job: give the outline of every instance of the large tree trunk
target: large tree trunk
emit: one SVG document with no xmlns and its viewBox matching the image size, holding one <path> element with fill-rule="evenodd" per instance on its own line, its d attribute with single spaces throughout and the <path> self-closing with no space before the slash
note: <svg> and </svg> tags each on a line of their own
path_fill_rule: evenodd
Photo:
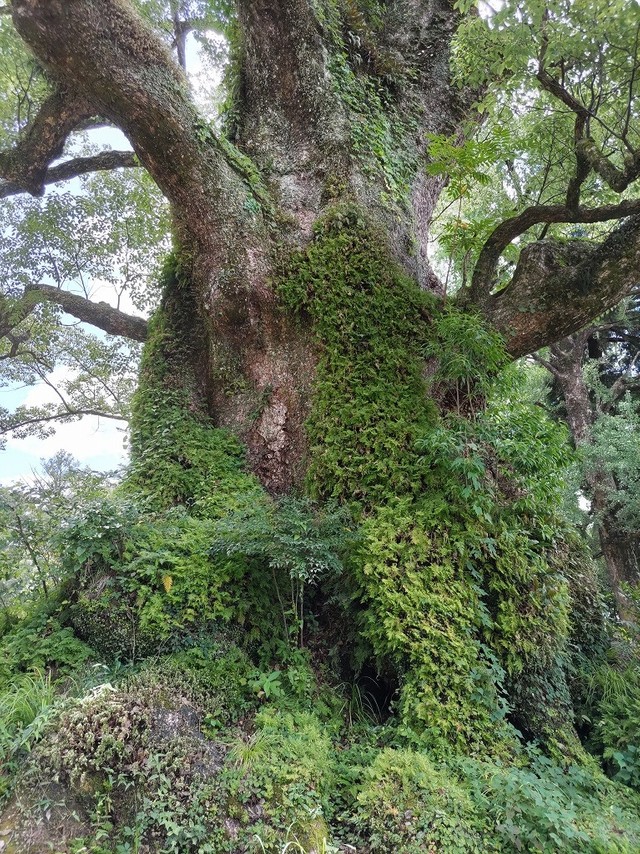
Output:
<svg viewBox="0 0 640 854">
<path fill-rule="evenodd" d="M 246 443 L 253 468 L 270 491 L 282 493 L 298 482 L 305 465 L 306 442 L 303 431 L 317 356 L 308 329 L 282 312 L 274 296 L 275 263 L 283 253 L 310 241 L 314 224 L 326 208 L 345 200 L 360 206 L 375 227 L 390 256 L 420 287 L 438 294 L 442 287 L 428 264 L 427 247 L 430 223 L 445 178 L 426 173 L 427 133 L 445 133 L 459 138 L 472 117 L 472 94 L 452 85 L 449 67 L 451 40 L 462 18 L 449 0 L 411 0 L 371 18 L 355 4 L 239 0 L 234 66 L 235 95 L 228 137 L 217 135 L 195 111 L 182 70 L 125 0 L 13 0 L 11 7 L 16 28 L 47 69 L 56 89 L 15 151 L 0 155 L 1 172 L 10 183 L 35 193 L 42 192 L 68 133 L 90 115 L 99 115 L 124 130 L 138 157 L 171 203 L 181 273 L 191 284 L 176 290 L 168 304 L 182 315 L 174 321 L 182 331 L 192 322 L 193 406 L 219 425 L 232 428 Z M 592 221 L 636 210 L 623 202 L 617 214 L 551 207 L 531 209 L 495 230 L 483 251 L 469 293 L 459 298 L 480 313 L 502 333 L 512 356 L 530 352 L 575 329 L 619 299 L 634 279 L 640 250 L 640 221 L 632 221 L 596 250 L 544 241 L 524 251 L 510 287 L 492 295 L 492 271 L 502 248 L 523 229 L 538 221 Z"/>
<path fill-rule="evenodd" d="M 360 12 L 347 22 L 330 9 L 322 22 L 306 0 L 291 4 L 246 0 L 240 3 L 239 22 L 242 33 L 237 59 L 238 92 L 233 142 L 217 138 L 192 108 L 184 81 L 163 48 L 123 3 L 103 4 L 93 0 L 15 1 L 15 25 L 66 91 L 79 86 L 97 112 L 120 126 L 130 138 L 136 153 L 171 202 L 181 268 L 192 284 L 170 301 L 176 311 L 176 297 L 186 299 L 178 325 L 184 333 L 185 317 L 192 318 L 194 346 L 191 350 L 198 394 L 193 406 L 206 410 L 216 425 L 232 428 L 246 443 L 252 468 L 271 492 L 284 492 L 301 479 L 306 449 L 303 426 L 307 415 L 316 354 L 308 330 L 281 311 L 273 294 L 274 260 L 281 251 L 308 242 L 313 225 L 326 207 L 348 199 L 362 206 L 388 242 L 388 251 L 404 270 L 428 289 L 439 286 L 428 265 L 426 248 L 429 224 L 444 179 L 428 176 L 423 168 L 426 132 L 456 133 L 464 116 L 465 99 L 449 81 L 449 48 L 459 17 L 448 1 L 408 4 L 401 28 L 389 21 L 379 36 Z M 343 44 L 342 30 L 348 25 L 360 40 L 349 55 Z M 362 147 L 377 144 L 376 154 Z"/>
</svg>

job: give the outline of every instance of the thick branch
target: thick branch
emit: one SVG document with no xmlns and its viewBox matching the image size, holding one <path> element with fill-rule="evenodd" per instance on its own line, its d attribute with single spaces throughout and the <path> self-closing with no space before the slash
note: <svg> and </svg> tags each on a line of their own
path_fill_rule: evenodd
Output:
<svg viewBox="0 0 640 854">
<path fill-rule="evenodd" d="M 481 302 L 489 293 L 494 283 L 495 273 L 500 256 L 509 243 L 535 225 L 543 223 L 594 223 L 620 219 L 640 213 L 640 200 L 626 200 L 617 204 L 601 206 L 597 208 L 580 208 L 573 210 L 565 205 L 535 206 L 528 208 L 520 214 L 503 221 L 491 234 L 483 246 L 474 270 L 469 296 L 471 302 Z"/>
<path fill-rule="evenodd" d="M 13 17 L 16 29 L 52 74 L 66 85 L 76 84 L 93 106 L 93 112 L 111 121 L 127 135 L 140 159 L 171 202 L 205 220 L 211 217 L 211 184 L 217 180 L 224 159 L 215 146 L 215 139 L 206 131 L 190 98 L 186 79 L 163 43 L 124 0 L 14 0 Z"/>
<path fill-rule="evenodd" d="M 10 183 L 33 195 L 40 195 L 44 192 L 45 178 L 50 163 L 62 155 L 65 142 L 70 133 L 83 121 L 91 117 L 95 113 L 87 99 L 69 88 L 63 87 L 55 91 L 45 100 L 34 120 L 13 149 L 0 152 L 0 175 Z"/>
<path fill-rule="evenodd" d="M 42 179 L 42 184 L 47 185 L 72 179 L 81 175 L 97 171 L 107 171 L 120 168 L 129 168 L 139 166 L 139 161 L 133 151 L 105 151 L 93 156 L 73 158 L 48 169 Z M 18 183 L 8 181 L 0 183 L 0 198 L 3 198 L 25 192 L 25 187 Z"/>
<path fill-rule="evenodd" d="M 261 216 L 248 216 L 245 204 L 253 186 L 242 172 L 242 162 L 232 146 L 225 148 L 201 119 L 190 97 L 187 79 L 172 58 L 169 50 L 125 0 L 13 0 L 13 18 L 16 29 L 51 74 L 67 86 L 76 85 L 92 104 L 92 114 L 102 116 L 125 132 L 139 159 L 171 203 L 178 243 L 207 268 L 197 273 L 215 278 L 225 269 L 240 270 L 260 262 L 259 244 L 263 239 Z"/>
<path fill-rule="evenodd" d="M 58 305 L 66 312 L 80 320 L 101 329 L 109 334 L 121 336 L 136 341 L 145 342 L 147 334 L 147 321 L 141 318 L 127 314 L 114 308 L 103 302 L 95 303 L 81 296 L 44 284 L 28 285 L 25 291 L 25 301 L 27 305 L 47 301 Z"/>
<path fill-rule="evenodd" d="M 493 295 L 485 293 L 475 306 L 505 338 L 508 350 L 514 358 L 535 351 L 585 327 L 589 322 L 614 306 L 637 286 L 640 276 L 640 215 L 628 219 L 601 244 L 594 248 L 586 241 L 562 241 L 546 240 L 533 243 L 523 249 L 512 282 L 502 291 Z"/>
</svg>

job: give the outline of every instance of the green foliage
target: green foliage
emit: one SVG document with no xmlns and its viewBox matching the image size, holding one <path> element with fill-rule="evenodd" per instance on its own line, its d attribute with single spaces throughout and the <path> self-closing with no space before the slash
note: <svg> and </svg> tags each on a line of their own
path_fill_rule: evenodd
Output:
<svg viewBox="0 0 640 854">
<path fill-rule="evenodd" d="M 582 105 L 588 118 L 580 132 L 586 143 L 612 167 L 623 169 L 638 146 L 639 136 L 630 119 L 637 109 L 640 92 L 636 70 L 638 61 L 637 6 L 624 0 L 585 0 L 547 3 L 540 0 L 506 0 L 498 6 L 464 0 L 454 5 L 465 11 L 476 5 L 480 14 L 466 14 L 458 27 L 452 45 L 454 81 L 469 95 L 474 92 L 483 121 L 469 129 L 465 141 L 445 134 L 429 136 L 430 161 L 426 168 L 433 174 L 447 174 L 450 183 L 441 196 L 432 231 L 438 245 L 437 254 L 450 291 L 468 284 L 480 249 L 499 222 L 530 206 L 553 204 L 566 197 L 568 181 L 576 169 L 576 115 L 569 103 Z M 580 204 L 593 207 L 617 200 L 617 194 L 591 169 L 581 179 Z M 505 250 L 496 278 L 496 290 L 508 284 L 521 249 L 538 235 L 531 229 Z M 546 237 L 596 238 L 603 235 L 602 225 L 580 226 L 556 224 L 545 230 Z M 547 90 L 564 88 L 562 99 Z"/>
<path fill-rule="evenodd" d="M 490 836 L 485 822 L 475 807 L 467 791 L 447 773 L 436 769 L 427 756 L 407 750 L 385 749 L 378 754 L 372 764 L 365 768 L 352 822 L 357 831 L 371 848 L 381 854 L 420 854 L 432 851 L 443 851 L 451 854 L 497 852 L 501 850 Z"/>
<path fill-rule="evenodd" d="M 206 854 L 258 849 L 258 837 L 263 851 L 279 851 L 288 843 L 304 850 L 327 850 L 328 829 L 323 816 L 331 789 L 332 749 L 330 732 L 313 713 L 301 710 L 291 698 L 291 712 L 267 706 L 254 716 L 255 694 L 251 700 L 248 659 L 235 647 L 210 644 L 153 663 L 118 686 L 101 684 L 81 699 L 68 700 L 43 741 L 32 754 L 20 799 L 31 798 L 36 815 L 45 802 L 51 779 L 57 780 L 57 791 L 73 801 L 79 827 L 91 826 L 91 837 L 76 838 L 74 845 L 86 844 L 90 851 L 128 852 L 140 850 Z"/>
<path fill-rule="evenodd" d="M 285 713 L 266 708 L 255 718 L 256 732 L 248 741 L 242 741 L 233 745 L 229 754 L 228 779 L 227 785 L 231 803 L 236 802 L 240 818 L 258 798 L 263 806 L 259 813 L 260 818 L 253 830 L 261 839 L 264 850 L 275 853 L 280 851 L 284 840 L 294 841 L 305 850 L 318 850 L 329 834 L 325 819 L 332 782 L 332 748 L 328 732 L 315 715 L 307 712 Z"/>
<path fill-rule="evenodd" d="M 500 723 L 501 711 L 497 694 L 502 673 L 482 648 L 476 629 L 481 612 L 479 592 L 460 560 L 464 539 L 463 531 L 450 528 L 451 521 L 442 512 L 445 506 L 398 502 L 380 510 L 363 523 L 363 543 L 354 560 L 354 573 L 360 599 L 367 608 L 360 618 L 360 628 L 381 661 L 389 658 L 405 673 L 399 707 L 401 719 L 435 751 L 446 751 L 448 744 L 475 751 L 485 749 L 490 744 L 497 746 L 509 737 Z"/>
<path fill-rule="evenodd" d="M 303 255 L 293 256 L 279 283 L 279 293 L 286 307 L 309 314 L 321 352 L 308 427 L 311 444 L 309 488 L 350 504 L 361 519 L 361 540 L 350 560 L 349 610 L 358 601 L 357 626 L 380 665 L 393 663 L 402 683 L 398 712 L 408 731 L 439 752 L 451 744 L 466 750 L 503 750 L 513 737 L 504 723 L 506 685 L 516 706 L 528 704 L 537 710 L 523 724 L 542 738 L 573 744 L 563 665 L 568 626 L 566 585 L 554 562 L 562 470 L 566 461 L 566 436 L 533 406 L 518 402 L 519 377 L 511 372 L 496 380 L 506 360 L 500 340 L 474 317 L 449 308 L 441 310 L 389 262 L 385 244 L 355 207 L 339 206 L 317 224 L 315 241 Z M 445 412 L 438 418 L 429 399 L 429 390 Z M 431 358 L 433 366 L 427 383 L 422 365 Z"/>
<path fill-rule="evenodd" d="M 77 632 L 107 659 L 137 659 L 185 642 L 185 638 L 229 624 L 242 624 L 247 644 L 259 639 L 264 656 L 274 643 L 286 650 L 289 642 L 304 642 L 305 590 L 341 568 L 340 554 L 351 538 L 344 529 L 344 512 L 313 512 L 307 501 L 288 500 L 278 504 L 259 493 L 257 502 L 220 519 L 220 495 L 193 506 L 194 516 L 179 506 L 159 515 L 125 498 L 86 505 L 82 514 L 72 518 L 62 536 L 63 565 L 75 591 L 69 617 Z M 232 508 L 232 493 L 227 504 Z"/>
<path fill-rule="evenodd" d="M 186 698 L 204 713 L 202 727 L 210 736 L 220 729 L 233 723 L 253 710 L 258 702 L 252 683 L 256 668 L 248 657 L 239 647 L 232 644 L 210 641 L 189 648 L 156 662 L 152 660 L 147 667 L 143 680 L 155 679 L 160 685 L 163 680 L 169 683 L 175 691 Z M 131 685 L 136 686 L 135 676 Z"/>
<path fill-rule="evenodd" d="M 47 669 L 53 669 L 58 673 L 67 673 L 92 657 L 93 650 L 77 638 L 70 627 L 62 625 L 55 616 L 50 616 L 44 611 L 32 615 L 6 634 L 0 641 L 0 686 L 11 679 L 17 674 L 35 671 L 43 672 Z"/>
<path fill-rule="evenodd" d="M 126 488 L 147 495 L 156 507 L 166 508 L 176 504 L 194 504 L 201 502 L 207 513 L 214 512 L 217 506 L 219 512 L 231 502 L 249 504 L 261 492 L 257 481 L 245 471 L 243 450 L 237 440 L 225 431 L 212 428 L 184 410 L 180 396 L 169 393 L 149 393 L 145 402 L 147 406 L 145 415 L 149 420 L 144 426 L 139 419 L 133 423 L 147 429 L 144 444 L 133 458 Z M 142 443 L 142 436 L 137 436 L 136 441 Z"/>
<path fill-rule="evenodd" d="M 116 690 L 110 683 L 99 686 L 86 697 L 71 704 L 60 716 L 55 728 L 36 753 L 29 780 L 36 791 L 46 793 L 48 780 L 54 778 L 75 796 L 78 811 L 82 812 L 93 832 L 91 839 L 79 840 L 91 845 L 90 850 L 128 852 L 139 850 L 142 842 L 153 850 L 172 852 L 213 852 L 213 848 L 206 845 L 207 832 L 202 797 L 199 767 L 217 762 L 217 752 L 205 746 L 194 727 L 198 719 L 196 711 L 170 692 L 171 686 L 149 678 L 136 691 Z"/>
<path fill-rule="evenodd" d="M 593 473 L 600 472 L 609 476 L 608 481 L 613 484 L 613 488 L 608 490 L 607 500 L 608 508 L 619 531 L 632 534 L 638 531 L 640 519 L 640 444 L 637 439 L 640 428 L 640 413 L 637 403 L 628 395 L 610 411 L 601 413 L 596 420 L 592 432 L 592 442 L 581 449 L 585 467 Z"/>
<path fill-rule="evenodd" d="M 38 671 L 19 675 L 8 685 L 3 685 L 0 694 L 0 769 L 0 803 L 11 787 L 12 777 L 18 766 L 18 760 L 24 752 L 28 752 L 40 736 L 53 711 L 55 691 L 49 674 L 44 675 Z"/>
<path fill-rule="evenodd" d="M 253 574 L 254 585 L 248 583 L 249 566 L 244 561 L 225 558 L 214 561 L 209 553 L 215 534 L 214 520 L 191 517 L 181 508 L 159 515 L 145 514 L 140 507 L 129 501 L 113 501 L 87 507 L 84 513 L 71 521 L 63 539 L 63 557 L 68 573 L 75 579 L 76 595 L 71 610 L 71 621 L 80 635 L 88 640 L 107 659 L 121 658 L 136 659 L 152 654 L 169 643 L 176 643 L 181 635 L 195 633 L 218 621 L 243 620 L 247 613 L 260 613 L 259 601 L 265 594 L 265 585 Z"/>
<path fill-rule="evenodd" d="M 158 294 L 155 284 L 161 256 L 167 251 L 167 206 L 147 174 L 133 168 L 82 178 L 81 192 L 50 193 L 41 199 L 21 198 L 2 201 L 4 228 L 0 238 L 0 261 L 6 274 L 1 296 L 3 310 L 20 310 L 26 285 L 44 282 L 66 291 L 120 304 L 124 292 L 138 311 L 146 311 L 157 304 Z M 37 305 L 13 330 L 22 343 L 15 348 L 6 336 L 0 342 L 0 384 L 14 387 L 44 383 L 53 391 L 37 405 L 22 405 L 11 411 L 0 407 L 0 424 L 4 436 L 51 435 L 57 422 L 77 421 L 86 412 L 128 420 L 141 346 L 137 342 L 94 334 L 78 324 L 69 324 L 59 306 L 47 302 Z M 76 153 L 89 155 L 97 153 L 88 145 L 80 145 Z"/>
<path fill-rule="evenodd" d="M 531 750 L 529 767 L 497 766 L 470 760 L 458 762 L 458 769 L 469 790 L 477 810 L 487 819 L 494 822 L 497 850 L 507 852 L 523 851 L 542 852 L 588 852 L 592 854 L 631 854 L 640 842 L 640 824 L 637 817 L 637 803 L 621 789 L 613 786 L 598 772 L 575 765 L 563 767 Z"/>
<path fill-rule="evenodd" d="M 445 308 L 434 317 L 430 337 L 425 348 L 425 355 L 434 360 L 436 367 L 432 382 L 432 392 L 436 398 L 442 398 L 446 409 L 455 411 L 459 414 L 467 411 L 472 415 L 477 407 L 483 410 L 485 397 L 493 390 L 494 381 L 499 372 L 508 362 L 502 340 L 499 335 L 484 326 L 480 319 L 471 313 Z"/>
<path fill-rule="evenodd" d="M 509 129 L 503 126 L 491 127 L 491 134 L 482 139 L 473 138 L 462 141 L 433 134 L 428 135 L 430 160 L 427 169 L 428 174 L 448 176 L 449 182 L 448 191 L 452 198 L 463 198 L 473 184 L 486 185 L 492 180 L 487 170 L 508 148 L 510 140 Z"/>
<path fill-rule="evenodd" d="M 75 589 L 71 609 L 72 625 L 107 659 L 137 659 L 182 642 L 180 638 L 231 622 L 244 625 L 248 644 L 259 636 L 266 657 L 269 644 L 279 643 L 286 649 L 290 640 L 304 643 L 305 587 L 340 569 L 339 553 L 346 548 L 345 513 L 330 509 L 315 511 L 308 502 L 291 500 L 274 503 L 246 467 L 240 443 L 226 431 L 213 428 L 197 410 L 197 385 L 190 366 L 190 339 L 177 337 L 177 327 L 189 321 L 180 314 L 180 293 L 190 286 L 175 258 L 169 257 L 165 271 L 165 301 L 151 324 L 151 334 L 145 350 L 132 427 L 132 465 L 117 495 L 101 501 L 85 503 L 82 512 L 67 520 L 60 536 L 63 572 Z M 282 619 L 271 620 L 275 609 Z"/>
<path fill-rule="evenodd" d="M 327 506 L 316 513 L 308 500 L 288 498 L 275 503 L 264 501 L 250 510 L 232 512 L 216 524 L 211 554 L 230 558 L 237 556 L 259 563 L 270 571 L 280 606 L 285 634 L 304 645 L 305 589 L 339 574 L 342 569 L 341 556 L 351 539 L 346 527 L 348 516 L 344 511 Z M 283 594 L 280 587 L 283 576 L 289 580 L 289 590 Z M 289 603 L 284 603 L 288 595 Z"/>
<path fill-rule="evenodd" d="M 587 748 L 601 760 L 607 773 L 615 780 L 640 791 L 640 670 L 637 663 L 637 654 L 634 650 L 630 661 L 621 656 L 617 661 L 613 656 L 588 659 L 584 658 L 578 662 L 574 689 L 578 718 L 585 733 Z M 621 638 L 616 638 L 613 643 L 620 644 Z"/>
<path fill-rule="evenodd" d="M 48 599 L 52 589 L 61 579 L 61 571 L 57 535 L 77 505 L 109 493 L 110 475 L 106 473 L 97 474 L 86 468 L 82 468 L 70 454 L 61 451 L 48 460 L 41 460 L 42 472 L 34 475 L 31 481 L 0 489 L 0 604 L 6 613 L 24 611 L 33 599 L 41 595 Z"/>
<path fill-rule="evenodd" d="M 599 719 L 596 723 L 594 742 L 601 745 L 603 757 L 614 779 L 640 791 L 640 679 L 637 668 L 626 674 L 621 674 L 621 678 L 627 683 L 624 690 L 615 690 L 604 696 L 599 706 Z"/>
<path fill-rule="evenodd" d="M 440 766 L 425 752 L 378 745 L 382 730 L 361 723 L 346 736 L 336 712 L 339 703 L 323 704 L 312 672 L 301 664 L 280 673 L 279 690 L 268 697 L 255 694 L 254 681 L 276 683 L 267 673 L 256 681 L 250 660 L 234 644 L 209 642 L 152 662 L 117 684 L 100 684 L 80 699 L 66 699 L 52 718 L 49 697 L 42 705 L 42 721 L 50 721 L 39 744 L 38 691 L 33 691 L 27 716 L 36 722 L 18 802 L 26 809 L 22 821 L 32 824 L 49 806 L 51 780 L 56 779 L 55 798 L 75 813 L 78 834 L 70 849 L 103 852 L 163 851 L 184 854 L 228 854 L 240 850 L 280 853 L 284 851 L 333 852 L 346 844 L 365 850 L 414 854 L 424 851 L 470 852 L 565 851 L 629 854 L 637 848 L 640 829 L 636 800 L 589 767 L 561 767 L 531 749 L 518 765 L 456 758 Z"/>
<path fill-rule="evenodd" d="M 434 301 L 409 280 L 389 260 L 383 239 L 370 228 L 364 215 L 356 207 L 345 205 L 335 208 L 316 226 L 316 239 L 304 253 L 291 258 L 278 284 L 278 291 L 285 307 L 310 314 L 321 351 L 317 372 L 312 412 L 306 426 L 311 448 L 308 487 L 313 496 L 372 505 L 381 503 L 388 492 L 406 493 L 420 489 L 420 482 L 411 463 L 411 450 L 418 435 L 433 419 L 433 413 L 426 404 L 426 386 L 422 373 L 428 317 Z"/>
<path fill-rule="evenodd" d="M 196 331 L 182 309 L 184 295 L 190 287 L 177 258 L 169 255 L 163 273 L 164 303 L 151 320 L 149 334 L 142 359 L 139 386 L 135 396 L 131 426 L 131 463 L 124 489 L 132 494 L 146 496 L 158 510 L 179 504 L 194 505 L 204 500 L 206 504 L 203 514 L 210 515 L 250 504 L 262 494 L 258 481 L 244 470 L 244 454 L 239 442 L 226 431 L 213 428 L 200 410 L 197 381 L 193 374 L 191 343 Z"/>
<path fill-rule="evenodd" d="M 417 75 L 416 68 L 399 60 L 397 54 L 381 45 L 380 34 L 384 26 L 385 8 L 377 2 L 358 3 L 353 0 L 322 0 L 314 3 L 315 14 L 329 47 L 328 66 L 334 90 L 349 115 L 350 141 L 352 154 L 365 176 L 378 182 L 378 201 L 392 209 L 405 209 L 412 180 L 419 166 L 420 158 L 414 142 L 420 111 L 419 99 L 412 91 L 411 84 Z M 401 107 L 396 94 L 401 87 L 405 95 Z"/>
</svg>

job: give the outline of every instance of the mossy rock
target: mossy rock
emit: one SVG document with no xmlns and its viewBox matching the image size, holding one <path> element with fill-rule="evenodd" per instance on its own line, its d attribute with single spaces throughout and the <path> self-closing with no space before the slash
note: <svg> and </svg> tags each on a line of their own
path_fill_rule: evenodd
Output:
<svg viewBox="0 0 640 854">
<path fill-rule="evenodd" d="M 69 620 L 76 634 L 96 652 L 105 662 L 122 661 L 137 661 L 155 653 L 158 647 L 158 638 L 141 628 L 139 610 L 136 606 L 135 597 L 123 591 L 114 572 L 92 578 L 89 585 L 76 591 L 76 600 L 69 613 Z"/>
<path fill-rule="evenodd" d="M 330 833 L 323 813 L 330 766 L 331 742 L 315 716 L 264 710 L 255 716 L 256 695 L 248 686 L 249 662 L 241 651 L 232 647 L 187 652 L 155 661 L 117 686 L 103 684 L 80 699 L 70 700 L 28 758 L 14 798 L 4 813 L 8 850 L 28 854 L 45 851 L 72 852 L 86 844 L 91 851 L 113 851 L 116 844 L 126 845 L 134 832 L 140 854 L 164 850 L 192 854 L 256 851 L 258 836 L 268 851 L 280 851 L 288 841 L 298 840 L 305 850 L 320 852 Z"/>
</svg>

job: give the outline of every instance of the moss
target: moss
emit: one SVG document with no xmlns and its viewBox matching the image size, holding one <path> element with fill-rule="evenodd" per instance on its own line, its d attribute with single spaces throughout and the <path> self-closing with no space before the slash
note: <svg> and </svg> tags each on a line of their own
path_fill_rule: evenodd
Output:
<svg viewBox="0 0 640 854">
<path fill-rule="evenodd" d="M 341 594 L 351 618 L 381 669 L 395 669 L 402 685 L 395 709 L 407 735 L 441 754 L 451 750 L 496 753 L 515 750 L 516 736 L 506 723 L 508 687 L 518 722 L 525 694 L 533 712 L 526 732 L 553 743 L 576 744 L 568 713 L 565 677 L 568 599 L 565 582 L 551 560 L 555 546 L 548 533 L 557 522 L 550 493 L 534 497 L 540 478 L 557 479 L 561 462 L 548 442 L 561 442 L 527 413 L 506 426 L 500 405 L 486 405 L 505 357 L 502 341 L 472 316 L 440 307 L 391 263 L 385 241 L 356 206 L 341 203 L 317 223 L 314 242 L 285 265 L 277 290 L 285 306 L 309 317 L 319 347 L 319 361 L 307 429 L 310 441 L 308 488 L 314 496 L 347 502 L 361 522 L 361 542 L 350 562 L 350 575 Z M 438 413 L 432 398 L 438 399 L 444 412 Z"/>
<path fill-rule="evenodd" d="M 133 401 L 131 427 L 131 464 L 123 489 L 125 493 L 149 497 L 157 510 L 180 504 L 191 506 L 206 498 L 210 513 L 216 499 L 220 505 L 244 495 L 254 498 L 263 491 L 257 480 L 246 471 L 243 448 L 229 432 L 213 427 L 208 418 L 202 389 L 207 380 L 198 377 L 197 370 L 202 351 L 192 315 L 193 298 L 189 283 L 176 256 L 171 255 L 165 264 L 163 304 L 150 321 L 148 339 L 143 352 L 138 389 Z"/>
<path fill-rule="evenodd" d="M 418 435 L 434 420 L 435 412 L 429 403 L 423 371 L 425 347 L 428 340 L 429 319 L 435 301 L 423 292 L 390 261 L 385 239 L 370 226 L 364 214 L 354 205 L 346 204 L 333 207 L 316 226 L 316 241 L 303 253 L 293 255 L 283 272 L 276 290 L 287 309 L 308 313 L 321 351 L 317 371 L 312 411 L 306 426 L 312 453 L 306 482 L 313 497 L 334 498 L 373 507 L 389 493 L 416 493 L 421 488 L 412 465 L 412 449 Z"/>
<path fill-rule="evenodd" d="M 156 653 L 158 646 L 158 635 L 140 626 L 140 608 L 135 596 L 125 590 L 114 572 L 94 579 L 92 583 L 77 589 L 74 602 L 69 611 L 68 619 L 77 635 L 94 649 L 101 661 L 136 661 Z"/>
<path fill-rule="evenodd" d="M 421 854 L 432 851 L 455 852 L 461 854 L 481 851 L 485 853 L 503 851 L 496 839 L 491 839 L 491 828 L 473 803 L 467 791 L 447 773 L 437 770 L 427 756 L 408 750 L 387 749 L 380 752 L 372 764 L 365 769 L 356 800 L 354 823 L 373 850 L 382 854 Z"/>
<path fill-rule="evenodd" d="M 315 16 L 324 34 L 328 52 L 327 64 L 335 94 L 348 114 L 352 156 L 368 179 L 378 181 L 379 201 L 389 209 L 406 210 L 410 186 L 422 159 L 414 142 L 420 123 L 420 104 L 411 89 L 417 70 L 381 45 L 380 34 L 384 26 L 385 8 L 376 2 L 355 2 L 351 0 L 318 0 L 314 5 Z M 403 91 L 403 98 L 398 98 L 399 90 Z"/>
<path fill-rule="evenodd" d="M 332 744 L 328 730 L 314 714 L 306 712 L 284 712 L 266 707 L 255 719 L 255 731 L 250 739 L 236 744 L 230 750 L 226 785 L 229 796 L 239 807 L 239 818 L 246 821 L 247 812 L 260 820 L 243 832 L 240 838 L 248 840 L 250 830 L 253 839 L 259 836 L 265 851 L 278 854 L 288 842 L 292 847 L 302 846 L 305 851 L 321 851 L 330 838 L 326 817 L 332 786 Z"/>
</svg>

